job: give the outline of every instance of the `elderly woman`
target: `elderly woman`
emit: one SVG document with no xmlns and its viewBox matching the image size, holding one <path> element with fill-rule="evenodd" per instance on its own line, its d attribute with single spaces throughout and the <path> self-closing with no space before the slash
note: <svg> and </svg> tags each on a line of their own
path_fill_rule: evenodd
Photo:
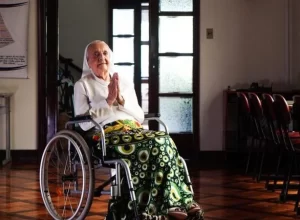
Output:
<svg viewBox="0 0 300 220">
<path fill-rule="evenodd" d="M 121 158 L 126 161 L 130 169 L 137 199 L 138 209 L 143 219 L 168 219 L 168 217 L 175 219 L 203 219 L 203 212 L 197 203 L 193 202 L 193 196 L 185 182 L 186 181 L 184 168 L 179 157 L 177 149 L 173 141 L 170 136 L 163 132 L 144 130 L 141 125 L 144 119 L 144 113 L 138 103 L 133 83 L 113 72 L 112 52 L 106 43 L 102 41 L 96 40 L 87 45 L 84 55 L 82 78 L 75 84 L 74 91 L 74 95 L 75 115 L 81 115 L 90 114 L 96 122 L 103 126 L 106 135 L 107 151 L 108 157 L 115 158 Z M 97 144 L 100 136 L 94 128 L 92 123 L 83 123 L 79 125 L 86 133 L 86 137 L 88 141 Z"/>
</svg>

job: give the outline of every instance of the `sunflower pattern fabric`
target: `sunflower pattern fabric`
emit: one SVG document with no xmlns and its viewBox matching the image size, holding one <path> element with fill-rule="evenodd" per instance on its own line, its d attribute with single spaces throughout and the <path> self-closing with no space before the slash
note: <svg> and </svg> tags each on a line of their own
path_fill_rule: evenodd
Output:
<svg viewBox="0 0 300 220">
<path fill-rule="evenodd" d="M 167 216 L 169 207 L 179 207 L 187 209 L 193 201 L 193 196 L 189 188 L 186 183 L 186 176 L 183 164 L 178 154 L 176 146 L 170 136 L 164 132 L 158 131 L 144 130 L 139 123 L 131 120 L 119 120 L 104 126 L 106 136 L 107 158 L 122 159 L 126 162 L 130 169 L 137 201 L 139 212 L 145 213 L 151 216 Z M 100 149 L 99 142 L 100 134 L 93 132 L 92 139 L 98 144 L 97 148 Z M 202 219 L 203 215 L 197 218 L 192 219 Z"/>
</svg>

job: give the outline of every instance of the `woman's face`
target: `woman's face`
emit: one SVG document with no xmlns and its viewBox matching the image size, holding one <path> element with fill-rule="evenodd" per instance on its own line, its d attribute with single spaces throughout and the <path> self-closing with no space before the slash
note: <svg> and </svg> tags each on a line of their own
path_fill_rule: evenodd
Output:
<svg viewBox="0 0 300 220">
<path fill-rule="evenodd" d="M 109 79 L 110 59 L 110 50 L 107 44 L 103 42 L 97 42 L 90 45 L 87 52 L 88 54 L 87 59 L 89 67 L 91 68 L 96 76 L 104 80 L 108 80 Z"/>
</svg>

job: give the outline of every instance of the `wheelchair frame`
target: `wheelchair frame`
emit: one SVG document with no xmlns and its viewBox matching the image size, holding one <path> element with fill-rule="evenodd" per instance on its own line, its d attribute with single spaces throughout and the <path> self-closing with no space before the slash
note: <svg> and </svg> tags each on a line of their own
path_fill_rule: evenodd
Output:
<svg viewBox="0 0 300 220">
<path fill-rule="evenodd" d="M 124 169 L 126 176 L 131 201 L 135 219 L 139 219 L 135 194 L 130 170 L 126 162 L 120 159 L 106 160 L 106 149 L 104 129 L 88 115 L 75 117 L 66 123 L 65 129 L 54 135 L 45 148 L 41 161 L 39 174 L 40 180 L 40 189 L 43 201 L 48 212 L 55 219 L 84 219 L 88 213 L 94 196 L 112 195 L 108 205 L 108 213 L 105 220 L 117 220 L 116 214 L 117 210 L 113 210 L 113 204 L 122 196 L 121 187 L 121 167 Z M 100 146 L 102 146 L 102 158 L 98 158 L 100 163 L 99 167 L 110 167 L 111 177 L 95 189 L 94 163 L 91 160 L 91 152 L 89 147 L 83 137 L 73 130 L 67 129 L 72 125 L 84 122 L 92 122 L 100 133 Z M 164 127 L 166 133 L 169 134 L 167 126 L 163 121 L 159 119 L 159 114 L 147 114 L 144 119 L 148 121 L 155 120 Z M 186 163 L 183 158 L 180 157 L 184 166 L 186 173 L 187 184 L 194 195 Z M 55 178 L 52 172 L 56 171 L 49 166 L 57 164 L 49 157 L 54 153 L 54 159 L 57 159 L 58 165 L 56 169 L 58 172 L 56 176 L 58 180 L 54 181 L 50 178 Z M 60 138 L 67 140 L 67 148 L 55 148 L 51 145 L 58 143 Z M 72 195 L 79 195 L 78 207 L 74 210 L 72 204 L 74 203 L 69 196 Z M 52 202 L 59 202 L 61 196 L 64 196 L 62 213 L 59 213 L 61 206 L 56 207 Z M 58 187 L 53 194 L 51 191 L 52 187 L 56 182 L 56 185 L 62 183 L 62 190 Z M 82 173 L 82 182 L 83 188 L 79 190 L 80 181 L 78 181 L 78 174 Z M 59 172 L 59 167 L 65 160 L 66 162 L 63 168 L 63 172 Z M 65 150 L 69 158 L 63 158 Z M 66 212 L 70 212 L 72 216 L 64 216 Z M 103 189 L 110 184 L 110 190 Z M 66 206 L 66 203 L 70 203 L 69 210 Z M 73 182 L 74 188 L 69 187 Z M 72 148 L 76 150 L 76 153 L 72 152 Z M 86 184 L 89 189 L 84 189 Z M 81 172 L 77 169 L 81 167 Z M 61 152 L 63 156 L 58 155 Z M 87 172 L 85 169 L 87 166 Z"/>
</svg>

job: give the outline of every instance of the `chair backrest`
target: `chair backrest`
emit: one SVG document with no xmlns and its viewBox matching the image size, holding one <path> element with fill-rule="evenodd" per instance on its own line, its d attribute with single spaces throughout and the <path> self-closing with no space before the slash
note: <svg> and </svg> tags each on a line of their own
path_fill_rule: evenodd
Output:
<svg viewBox="0 0 300 220">
<path fill-rule="evenodd" d="M 300 95 L 294 95 L 293 98 L 293 119 L 298 120 L 300 120 Z"/>
<path fill-rule="evenodd" d="M 247 96 L 246 97 L 245 93 L 241 92 L 237 92 L 238 100 L 239 110 L 239 114 L 244 115 L 249 115 L 250 113 L 250 106 Z"/>
<path fill-rule="evenodd" d="M 276 114 L 274 108 L 274 101 L 273 97 L 270 94 L 264 93 L 262 95 L 262 102 L 263 112 L 268 124 L 269 132 L 269 136 L 268 136 L 275 144 L 279 144 L 280 142 L 279 133 L 277 132 L 278 128 L 278 126 Z"/>
<path fill-rule="evenodd" d="M 268 121 L 276 121 L 276 115 L 274 109 L 274 100 L 272 96 L 269 94 L 266 93 L 262 94 L 262 103 L 263 111 L 265 116 Z"/>
<path fill-rule="evenodd" d="M 274 99 L 274 103 L 275 111 L 278 121 L 281 125 L 281 126 L 285 126 L 287 128 L 291 122 L 291 118 L 290 109 L 286 100 L 282 95 L 278 94 L 275 94 L 273 95 Z"/>
<path fill-rule="evenodd" d="M 250 92 L 248 93 L 250 104 L 251 108 L 250 106 L 251 113 L 253 117 L 259 120 L 264 117 L 263 112 L 263 110 L 261 101 L 257 94 L 253 93 L 254 92 Z"/>
<path fill-rule="evenodd" d="M 299 131 L 300 129 L 300 95 L 294 95 L 293 98 L 293 103 L 294 101 L 292 111 L 293 125 L 293 129 L 297 131 Z"/>
</svg>

